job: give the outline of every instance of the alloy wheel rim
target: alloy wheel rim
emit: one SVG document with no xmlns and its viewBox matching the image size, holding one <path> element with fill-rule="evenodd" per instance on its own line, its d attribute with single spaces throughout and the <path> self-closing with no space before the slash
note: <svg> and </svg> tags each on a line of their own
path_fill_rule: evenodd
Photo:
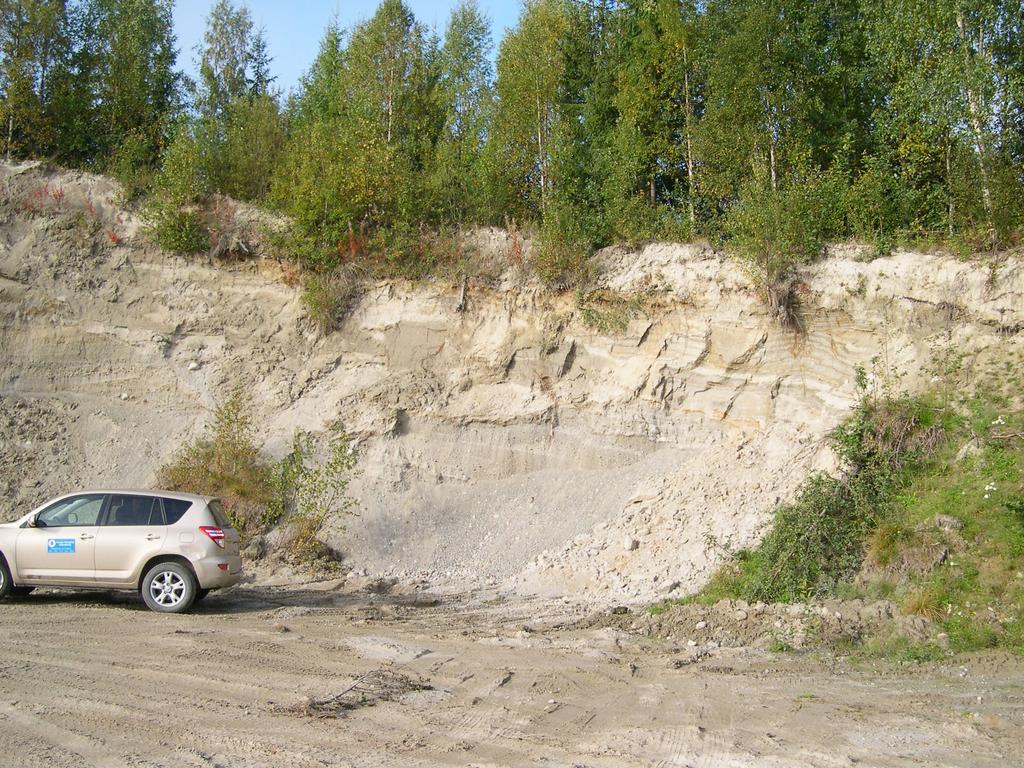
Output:
<svg viewBox="0 0 1024 768">
<path fill-rule="evenodd" d="M 164 607 L 173 607 L 181 603 L 184 599 L 186 591 L 185 581 L 176 573 L 172 571 L 165 571 L 155 575 L 150 584 L 150 594 L 154 602 Z"/>
</svg>

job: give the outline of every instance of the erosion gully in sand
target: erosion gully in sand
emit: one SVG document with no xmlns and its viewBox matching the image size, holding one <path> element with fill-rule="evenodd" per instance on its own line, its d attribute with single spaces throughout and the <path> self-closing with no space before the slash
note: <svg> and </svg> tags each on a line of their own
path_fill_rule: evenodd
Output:
<svg viewBox="0 0 1024 768">
<path fill-rule="evenodd" d="M 800 276 L 805 335 L 774 326 L 745 274 L 709 247 L 664 244 L 601 253 L 601 291 L 643 300 L 612 323 L 589 322 L 573 296 L 552 295 L 511 268 L 488 287 L 470 287 L 462 313 L 458 283 L 369 284 L 340 330 L 324 338 L 304 319 L 301 301 L 272 259 L 217 265 L 169 256 L 146 245 L 135 216 L 117 207 L 117 186 L 104 178 L 25 165 L 0 167 L 0 215 L 0 513 L 7 518 L 74 486 L 148 485 L 177 446 L 203 428 L 213 404 L 233 385 L 248 391 L 269 452 L 283 454 L 297 428 L 317 433 L 341 423 L 359 450 L 358 516 L 331 522 L 327 535 L 353 575 L 346 580 L 301 586 L 301 574 L 259 567 L 254 582 L 213 598 L 192 616 L 144 616 L 121 597 L 51 593 L 3 607 L 0 662 L 0 765 L 822 765 L 1011 765 L 1021 761 L 1023 671 L 1017 660 L 992 654 L 907 669 L 821 654 L 780 655 L 688 631 L 658 640 L 608 614 L 612 606 L 641 606 L 698 589 L 729 551 L 757 542 L 778 501 L 788 499 L 809 471 L 834 465 L 824 438 L 856 401 L 855 368 L 911 391 L 928 383 L 936 357 L 951 348 L 977 364 L 1022 341 L 1024 269 L 1011 257 L 992 269 L 941 256 L 904 252 L 862 263 L 855 249 L 839 250 Z M 27 212 L 17 203 L 42 183 L 64 190 L 53 210 Z M 99 216 L 118 238 L 83 237 L 77 213 Z M 500 263 L 509 242 L 497 231 L 481 233 L 481 247 Z"/>
</svg>

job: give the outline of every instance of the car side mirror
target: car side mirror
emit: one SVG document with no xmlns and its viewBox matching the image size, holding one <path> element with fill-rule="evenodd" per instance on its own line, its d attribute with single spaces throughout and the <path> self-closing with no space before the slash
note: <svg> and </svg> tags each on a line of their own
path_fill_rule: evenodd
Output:
<svg viewBox="0 0 1024 768">
<path fill-rule="evenodd" d="M 38 513 L 33 513 L 29 518 L 27 522 L 27 527 L 34 528 L 38 527 Z"/>
</svg>

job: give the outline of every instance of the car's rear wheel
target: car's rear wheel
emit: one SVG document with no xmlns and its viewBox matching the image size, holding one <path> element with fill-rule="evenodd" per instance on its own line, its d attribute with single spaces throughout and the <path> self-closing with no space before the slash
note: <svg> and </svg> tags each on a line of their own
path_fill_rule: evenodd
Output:
<svg viewBox="0 0 1024 768">
<path fill-rule="evenodd" d="M 168 613 L 180 613 L 188 610 L 196 599 L 198 587 L 195 577 L 189 568 L 174 562 L 165 562 L 153 566 L 143 578 L 141 590 L 144 602 L 151 610 Z"/>
</svg>

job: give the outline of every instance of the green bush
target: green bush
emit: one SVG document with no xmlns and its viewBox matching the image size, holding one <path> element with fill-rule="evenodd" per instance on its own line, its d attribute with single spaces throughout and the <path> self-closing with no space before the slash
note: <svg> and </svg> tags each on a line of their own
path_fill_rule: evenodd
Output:
<svg viewBox="0 0 1024 768">
<path fill-rule="evenodd" d="M 214 191 L 249 201 L 262 200 L 269 193 L 272 177 L 280 161 L 286 137 L 284 118 L 274 98 L 268 95 L 252 96 L 245 95 L 232 102 L 224 119 L 223 136 L 219 176 L 213 179 Z"/>
<path fill-rule="evenodd" d="M 1017 372 L 1024 369 L 1024 357 L 1008 351 L 1000 364 L 976 369 L 940 364 L 936 399 L 886 396 L 864 399 L 853 416 L 832 434 L 832 445 L 843 464 L 843 472 L 836 478 L 817 475 L 808 480 L 794 503 L 780 508 L 763 542 L 751 551 L 737 552 L 694 600 L 705 603 L 727 598 L 788 601 L 827 597 L 893 600 L 905 614 L 924 617 L 947 636 L 941 641 L 918 645 L 888 634 L 868 639 L 862 652 L 915 662 L 947 653 L 998 647 L 1024 654 L 1024 442 L 1017 437 L 1024 429 Z M 964 445 L 981 446 L 975 453 L 963 453 Z"/>
<path fill-rule="evenodd" d="M 766 289 L 792 274 L 797 267 L 815 261 L 822 253 L 825 238 L 835 233 L 840 226 L 841 202 L 839 198 L 840 185 L 835 177 L 824 177 L 819 174 L 809 174 L 807 179 L 775 191 L 762 179 L 756 177 L 744 185 L 737 202 L 730 207 L 723 221 L 723 231 L 727 238 L 727 247 L 747 264 L 762 287 Z"/>
<path fill-rule="evenodd" d="M 209 192 L 201 170 L 201 161 L 199 148 L 190 124 L 185 122 L 178 126 L 164 155 L 161 170 L 156 180 L 155 187 L 171 205 L 184 206 L 196 203 Z"/>
<path fill-rule="evenodd" d="M 198 211 L 160 202 L 151 202 L 145 212 L 148 230 L 157 244 L 165 250 L 184 255 L 208 252 L 210 246 L 209 233 L 201 215 Z"/>
<path fill-rule="evenodd" d="M 130 133 L 116 146 L 107 160 L 105 167 L 106 172 L 120 181 L 124 188 L 125 197 L 129 200 L 135 200 L 145 193 L 152 185 L 154 177 L 154 149 L 148 139 L 140 133 Z"/>
<path fill-rule="evenodd" d="M 287 508 L 282 508 L 276 520 L 284 519 L 286 527 L 282 544 L 289 556 L 298 561 L 312 562 L 329 557 L 331 553 L 321 539 L 320 535 L 329 516 L 350 513 L 354 502 L 347 494 L 350 478 L 356 463 L 356 455 L 346 435 L 340 432 L 331 440 L 326 461 L 320 465 L 309 463 L 314 454 L 314 444 L 309 435 L 299 432 L 294 436 L 292 450 L 279 464 L 275 482 L 282 499 L 287 500 Z"/>
<path fill-rule="evenodd" d="M 597 225 L 573 206 L 555 200 L 551 204 L 540 229 L 538 246 L 535 251 L 532 265 L 541 279 L 546 285 L 562 290 L 584 284 L 592 277 L 591 256 L 596 244 L 594 230 Z"/>
<path fill-rule="evenodd" d="M 926 402 L 910 398 L 876 401 L 865 397 L 852 418 L 835 430 L 830 441 L 844 469 L 838 477 L 820 473 L 811 476 L 801 488 L 794 503 L 778 508 L 771 528 L 756 550 L 739 553 L 733 562 L 716 575 L 705 591 L 705 598 L 739 597 L 743 599 L 786 602 L 830 595 L 861 568 L 869 535 L 889 516 L 908 468 L 928 460 L 942 440 L 946 425 L 936 422 Z"/>
<path fill-rule="evenodd" d="M 652 240 L 658 238 L 658 210 L 651 205 L 647 197 L 642 195 L 634 195 L 617 202 L 608 213 L 611 227 L 617 240 L 629 243 L 635 243 Z"/>
<path fill-rule="evenodd" d="M 908 229 L 914 204 L 911 198 L 911 190 L 901 183 L 898 177 L 883 159 L 875 157 L 867 157 L 862 171 L 846 190 L 845 203 L 848 231 L 854 237 L 874 244 L 879 252 L 886 252 L 891 248 L 898 233 Z"/>
<path fill-rule="evenodd" d="M 291 451 L 280 462 L 273 462 L 258 445 L 249 401 L 243 389 L 237 388 L 215 407 L 213 422 L 205 434 L 184 447 L 158 474 L 158 481 L 168 489 L 220 497 L 233 524 L 246 540 L 261 536 L 276 526 L 284 525 L 280 549 L 285 556 L 297 561 L 311 562 L 330 554 L 319 536 L 329 516 L 348 514 L 354 505 L 346 490 L 357 459 L 346 435 L 341 432 L 332 437 L 324 463 L 314 463 L 314 442 L 308 434 L 295 434 Z"/>
<path fill-rule="evenodd" d="M 246 538 L 264 533 L 271 522 L 265 510 L 281 506 L 281 502 L 275 483 L 273 465 L 262 452 L 255 439 L 256 434 L 249 401 L 241 387 L 232 390 L 215 408 L 212 425 L 205 434 L 183 448 L 158 474 L 158 482 L 167 489 L 220 497 L 233 524 Z"/>
</svg>

